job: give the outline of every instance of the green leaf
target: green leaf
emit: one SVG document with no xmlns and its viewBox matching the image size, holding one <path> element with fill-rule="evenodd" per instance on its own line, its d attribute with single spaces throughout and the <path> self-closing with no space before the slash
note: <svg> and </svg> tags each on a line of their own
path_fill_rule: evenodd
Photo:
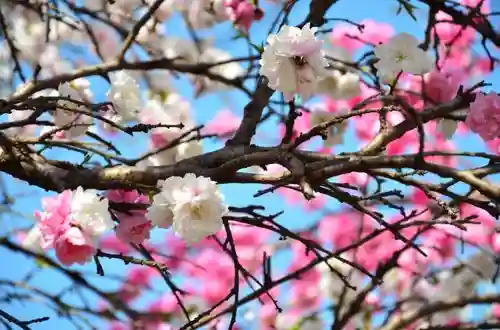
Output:
<svg viewBox="0 0 500 330">
<path fill-rule="evenodd" d="M 84 156 L 84 157 L 83 161 L 79 164 L 79 167 L 82 167 L 90 161 L 93 156 L 93 153 L 86 152 Z"/>
<path fill-rule="evenodd" d="M 165 103 L 167 101 L 169 94 L 167 90 L 163 90 L 158 93 L 162 102 Z"/>
<path fill-rule="evenodd" d="M 417 21 L 417 19 L 414 13 L 414 11 L 417 7 L 412 4 L 407 0 L 398 0 L 400 6 L 397 12 L 398 15 L 401 11 L 403 9 L 407 12 L 410 17 L 415 21 Z"/>
<path fill-rule="evenodd" d="M 40 268 L 47 268 L 51 266 L 41 258 L 37 258 L 39 257 L 35 258 L 35 264 Z"/>
</svg>

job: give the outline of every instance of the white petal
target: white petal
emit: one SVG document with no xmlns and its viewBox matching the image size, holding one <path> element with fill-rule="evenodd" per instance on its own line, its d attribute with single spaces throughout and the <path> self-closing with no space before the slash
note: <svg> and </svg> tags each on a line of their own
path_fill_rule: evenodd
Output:
<svg viewBox="0 0 500 330">
<path fill-rule="evenodd" d="M 457 128 L 458 124 L 458 122 L 454 120 L 442 119 L 438 121 L 438 127 L 439 131 L 443 133 L 447 139 L 451 139 L 453 136 Z"/>
</svg>

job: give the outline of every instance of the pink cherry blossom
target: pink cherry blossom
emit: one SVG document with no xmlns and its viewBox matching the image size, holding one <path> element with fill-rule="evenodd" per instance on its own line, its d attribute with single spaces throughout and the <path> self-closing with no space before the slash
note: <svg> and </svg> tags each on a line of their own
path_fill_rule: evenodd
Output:
<svg viewBox="0 0 500 330">
<path fill-rule="evenodd" d="M 447 102 L 451 100 L 456 96 L 460 83 L 459 76 L 434 70 L 424 76 L 424 85 L 423 91 L 425 95 L 432 103 L 437 104 Z"/>
<path fill-rule="evenodd" d="M 71 201 L 73 194 L 71 190 L 65 190 L 60 194 L 53 197 L 47 197 L 42 200 L 42 206 L 44 210 L 43 212 L 35 211 L 35 216 L 38 220 L 38 224 L 42 237 L 42 248 L 47 249 L 53 246 L 58 237 L 71 228 L 70 217 L 70 211 Z"/>
<path fill-rule="evenodd" d="M 290 265 L 289 270 L 292 271 L 296 270 L 306 265 L 315 259 L 315 254 L 308 250 L 304 243 L 294 240 L 291 244 L 291 249 L 293 257 L 292 263 Z M 314 241 L 312 234 L 301 234 L 302 239 L 312 240 Z"/>
<path fill-rule="evenodd" d="M 229 270 L 233 268 L 232 262 L 229 256 L 218 249 L 219 250 L 211 249 L 206 249 L 197 255 L 195 261 L 196 265 L 192 264 L 186 264 L 186 273 L 191 276 L 196 277 L 201 277 L 212 276 L 220 279 L 226 281 L 232 280 L 233 272 L 232 274 Z"/>
<path fill-rule="evenodd" d="M 155 269 L 150 267 L 136 266 L 131 269 L 127 274 L 125 280 L 119 290 L 118 295 L 122 300 L 126 302 L 130 302 L 134 300 L 139 297 L 143 290 L 149 287 L 149 284 L 153 277 L 158 274 Z"/>
<path fill-rule="evenodd" d="M 130 243 L 139 244 L 149 238 L 152 227 L 152 224 L 150 220 L 146 219 L 146 208 L 142 209 L 136 209 L 124 211 L 123 212 L 115 211 L 115 213 L 119 220 L 119 225 L 115 228 L 117 237 L 125 243 Z M 130 191 L 120 190 L 107 191 L 106 195 L 109 200 L 117 203 L 140 204 L 146 205 L 149 201 L 147 197 L 135 190 Z"/>
<path fill-rule="evenodd" d="M 254 272 L 260 269 L 262 264 L 264 251 L 270 256 L 270 249 L 263 244 L 269 237 L 270 232 L 257 227 L 247 226 L 240 226 L 234 225 L 230 227 L 240 263 L 251 272 Z"/>
<path fill-rule="evenodd" d="M 155 313 L 163 313 L 173 315 L 177 312 L 180 311 L 180 307 L 176 298 L 172 293 L 168 293 L 161 296 L 150 304 L 148 308 L 148 312 Z M 151 329 L 152 330 L 173 330 L 174 328 L 170 325 L 165 323 L 165 320 L 159 316 L 147 317 L 144 321 L 147 330 Z"/>
<path fill-rule="evenodd" d="M 171 232 L 168 232 L 164 237 L 164 247 L 167 249 L 168 253 L 163 259 L 162 257 L 163 264 L 171 270 L 177 269 L 181 265 L 183 261 L 183 257 L 187 251 L 187 247 L 186 242 Z"/>
<path fill-rule="evenodd" d="M 459 2 L 463 5 L 474 9 L 479 7 L 480 11 L 480 13 L 484 14 L 488 14 L 490 5 L 489 2 L 489 0 L 460 0 Z"/>
<path fill-rule="evenodd" d="M 303 310 L 313 310 L 318 307 L 321 301 L 321 295 L 320 288 L 318 284 L 321 276 L 319 271 L 315 268 L 313 268 L 302 274 L 299 279 L 292 281 L 290 296 L 290 302 L 294 309 Z"/>
<path fill-rule="evenodd" d="M 430 255 L 431 260 L 436 264 L 440 264 L 453 257 L 455 250 L 456 239 L 448 232 L 447 228 L 441 228 L 445 226 L 450 227 L 445 225 L 438 225 L 434 227 L 434 228 L 423 233 L 423 244 L 428 247 L 431 248 L 433 252 Z"/>
<path fill-rule="evenodd" d="M 294 205 L 299 205 L 303 207 L 307 211 L 313 211 L 318 209 L 322 207 L 326 202 L 326 198 L 323 194 L 319 194 L 311 200 L 306 200 L 302 192 L 291 189 L 285 188 L 280 188 L 276 190 L 285 200 L 287 204 Z"/>
<path fill-rule="evenodd" d="M 419 274 L 423 272 L 430 260 L 424 256 L 418 251 L 414 249 L 408 249 L 403 251 L 400 256 L 398 260 L 398 265 L 407 271 Z"/>
<path fill-rule="evenodd" d="M 498 303 L 494 303 L 496 304 L 492 304 L 490 311 L 490 314 L 496 319 L 500 319 L 500 304 Z"/>
<path fill-rule="evenodd" d="M 226 296 L 233 286 L 234 282 L 233 278 L 234 274 L 234 267 L 231 258 L 225 253 L 220 250 L 211 249 L 207 249 L 198 254 L 193 264 L 189 263 L 185 263 L 186 273 L 200 281 L 200 285 L 192 290 L 205 302 L 212 305 L 218 302 Z M 206 285 L 206 283 L 210 283 L 210 285 Z"/>
<path fill-rule="evenodd" d="M 475 37 L 476 32 L 473 28 L 469 27 L 464 28 L 460 25 L 455 23 L 450 15 L 449 15 L 441 11 L 435 15 L 437 22 L 434 29 L 438 36 L 441 42 L 448 45 L 452 45 L 458 47 L 462 47 L 469 46 L 472 42 Z"/>
<path fill-rule="evenodd" d="M 478 93 L 474 102 L 471 103 L 469 112 L 465 122 L 470 129 L 481 136 L 485 141 L 491 140 L 500 136 L 500 96 L 493 92 L 486 94 Z"/>
<path fill-rule="evenodd" d="M 363 142 L 366 142 L 370 140 L 377 134 L 379 126 L 378 120 L 378 115 L 374 113 L 368 113 L 358 117 L 355 117 L 354 121 L 355 127 L 354 126 L 356 137 Z"/>
<path fill-rule="evenodd" d="M 500 138 L 496 138 L 488 141 L 486 141 L 486 143 L 488 150 L 497 154 L 500 154 Z"/>
<path fill-rule="evenodd" d="M 409 151 L 413 149 L 416 150 L 418 147 L 418 134 L 415 129 L 408 132 L 398 139 L 391 142 L 387 145 L 386 151 L 388 155 L 395 155 L 402 154 Z"/>
<path fill-rule="evenodd" d="M 332 243 L 338 249 L 342 248 L 350 244 L 356 240 L 357 236 L 356 229 L 357 229 L 357 225 L 355 220 L 350 220 L 352 219 L 350 215 L 346 213 L 341 214 L 329 216 L 324 217 L 319 223 L 318 234 L 320 239 L 323 243 Z"/>
<path fill-rule="evenodd" d="M 260 314 L 259 312 L 260 320 L 260 328 L 266 330 L 270 330 L 275 329 L 274 325 L 276 321 L 276 318 L 278 314 L 278 312 L 275 305 L 270 302 L 267 302 L 260 307 Z"/>
<path fill-rule="evenodd" d="M 456 70 L 459 68 L 465 68 L 471 64 L 472 58 L 470 51 L 466 50 L 456 47 L 447 48 L 441 47 L 443 48 L 438 49 L 439 53 L 439 58 L 438 65 L 442 70 L 440 71 Z"/>
<path fill-rule="evenodd" d="M 344 174 L 342 175 L 339 180 L 340 182 L 348 184 L 357 187 L 364 188 L 369 182 L 371 178 L 368 174 L 359 172 L 350 172 L 352 173 Z"/>
<path fill-rule="evenodd" d="M 222 137 L 228 135 L 236 130 L 240 126 L 241 119 L 235 115 L 228 109 L 224 109 L 217 112 L 214 118 L 213 118 L 204 126 L 203 131 L 206 134 L 215 134 Z"/>
<path fill-rule="evenodd" d="M 174 295 L 170 293 L 163 295 L 158 299 L 152 302 L 149 306 L 148 310 L 151 312 L 172 313 L 176 312 L 180 310 L 180 307 Z"/>
<path fill-rule="evenodd" d="M 429 204 L 430 200 L 423 190 L 416 188 L 415 187 L 409 197 L 410 197 L 411 203 L 423 206 L 427 206 Z"/>
<path fill-rule="evenodd" d="M 128 328 L 124 323 L 118 322 L 111 322 L 108 326 L 108 330 L 130 330 L 129 326 Z"/>
<path fill-rule="evenodd" d="M 133 204 L 137 203 L 148 204 L 149 200 L 147 196 L 138 192 L 137 190 L 110 190 L 106 192 L 106 197 L 111 201 L 118 203 L 128 203 Z"/>
<path fill-rule="evenodd" d="M 152 228 L 152 223 L 145 218 L 144 214 L 140 215 L 121 216 L 120 222 L 116 228 L 116 234 L 118 238 L 124 242 L 139 244 L 150 237 L 150 232 Z"/>
<path fill-rule="evenodd" d="M 40 136 L 46 136 L 54 140 L 66 139 L 67 135 L 67 131 L 61 130 L 60 131 L 58 127 L 50 126 L 44 126 L 40 131 Z"/>
<path fill-rule="evenodd" d="M 151 281 L 153 277 L 158 275 L 158 273 L 154 268 L 148 267 L 143 267 L 138 266 L 131 268 L 127 275 L 127 283 L 138 286 L 147 286 L 150 281 Z"/>
<path fill-rule="evenodd" d="M 500 253 L 500 233 L 497 233 L 493 235 L 492 240 L 492 248 L 493 252 L 497 254 Z"/>
<path fill-rule="evenodd" d="M 121 240 L 117 238 L 115 234 L 111 234 L 103 237 L 100 241 L 100 248 L 105 251 L 123 254 L 130 252 L 131 248 Z"/>
<path fill-rule="evenodd" d="M 225 6 L 227 7 L 230 19 L 236 27 L 242 30 L 243 32 L 248 33 L 250 27 L 254 21 L 260 20 L 263 16 L 263 12 L 261 8 L 256 8 L 254 4 L 249 1 L 245 0 L 225 0 Z"/>
<path fill-rule="evenodd" d="M 152 131 L 150 135 L 150 145 L 154 148 L 161 148 L 168 144 L 170 140 L 166 139 L 165 134 L 163 134 L 163 132 L 156 131 Z"/>
<path fill-rule="evenodd" d="M 294 308 L 299 309 L 299 310 L 313 308 L 317 307 L 321 300 L 320 296 L 319 287 L 320 274 L 318 268 L 313 268 L 301 275 L 299 279 L 292 281 L 292 286 L 290 294 L 290 302 Z M 288 272 L 292 272 L 305 266 L 316 258 L 313 252 L 307 251 L 305 245 L 295 240 L 292 244 L 293 259 Z M 312 238 L 309 234 L 302 238 L 310 239 Z"/>
<path fill-rule="evenodd" d="M 449 152 L 453 152 L 456 150 L 455 146 L 452 141 L 442 138 L 442 133 L 436 133 L 435 136 L 437 137 L 433 143 L 427 143 L 424 148 L 424 151 L 432 151 Z M 451 156 L 430 156 L 425 158 L 425 160 L 432 163 L 454 168 L 458 165 L 458 161 L 457 157 Z"/>
<path fill-rule="evenodd" d="M 472 220 L 475 224 L 467 224 L 466 226 L 467 230 L 459 233 L 467 243 L 468 242 L 482 246 L 491 246 L 495 229 L 496 223 L 495 219 L 483 209 L 477 208 L 469 204 L 462 204 L 460 207 L 460 214 L 461 218 L 466 218 L 471 216 L 475 216 Z"/>
<path fill-rule="evenodd" d="M 330 36 L 330 41 L 334 44 L 345 48 L 349 51 L 352 52 L 363 46 L 367 42 L 377 45 L 385 42 L 394 34 L 394 30 L 391 25 L 374 21 L 370 19 L 365 19 L 358 23 L 364 26 L 363 32 L 360 32 L 358 28 L 352 24 L 342 23 L 335 26 Z"/>
<path fill-rule="evenodd" d="M 210 285 L 202 285 L 198 293 L 203 300 L 210 305 L 214 305 L 224 298 L 230 291 L 234 284 L 230 282 L 223 281 L 219 279 L 210 277 L 202 277 L 200 278 L 203 282 L 203 279 L 209 280 Z"/>
<path fill-rule="evenodd" d="M 373 271 L 383 262 L 388 260 L 397 251 L 402 248 L 402 242 L 393 239 L 393 234 L 388 231 L 385 231 L 362 245 L 358 250 L 356 254 L 356 261 L 367 270 Z M 370 218 L 365 216 L 361 238 L 371 234 L 375 228 L 370 224 L 374 221 Z M 358 228 L 356 232 L 351 235 L 355 235 L 357 241 L 358 239 L 360 230 Z M 401 234 L 405 237 L 410 236 L 401 231 Z"/>
<path fill-rule="evenodd" d="M 473 63 L 470 70 L 470 75 L 474 77 L 488 75 L 491 71 L 492 73 L 491 60 L 487 57 L 476 57 L 478 58 L 474 58 Z M 494 66 L 493 69 L 494 70 L 496 66 Z"/>
<path fill-rule="evenodd" d="M 58 259 L 61 263 L 67 266 L 71 265 L 75 263 L 84 264 L 95 254 L 96 250 L 95 246 L 96 244 L 88 235 L 76 227 L 71 227 L 58 236 L 54 243 L 55 252 Z"/>
</svg>

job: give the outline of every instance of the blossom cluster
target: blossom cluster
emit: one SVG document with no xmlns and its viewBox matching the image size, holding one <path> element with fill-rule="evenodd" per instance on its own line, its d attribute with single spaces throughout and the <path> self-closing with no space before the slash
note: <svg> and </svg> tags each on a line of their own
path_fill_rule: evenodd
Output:
<svg viewBox="0 0 500 330">
<path fill-rule="evenodd" d="M 108 210 L 108 200 L 100 198 L 95 190 L 85 190 L 79 186 L 75 191 L 67 190 L 56 196 L 44 198 L 42 202 L 43 212 L 35 211 L 35 216 L 38 222 L 28 235 L 24 243 L 26 246 L 43 249 L 54 248 L 57 258 L 62 264 L 69 265 L 75 263 L 85 264 L 96 251 L 99 237 L 106 231 L 114 227 L 114 223 Z"/>
<path fill-rule="evenodd" d="M 35 251 L 41 251 L 53 248 L 58 259 L 63 265 L 70 265 L 74 263 L 85 264 L 95 254 L 99 245 L 99 240 L 104 233 L 114 228 L 118 239 L 123 243 L 141 244 L 150 237 L 150 231 L 154 226 L 165 228 L 172 226 L 174 233 L 189 243 L 194 243 L 220 230 L 222 226 L 222 217 L 228 212 L 223 197 L 214 181 L 204 177 L 197 177 L 193 174 L 187 174 L 183 177 L 172 177 L 160 182 L 161 192 L 154 196 L 150 206 L 148 197 L 136 191 L 111 190 L 106 192 L 106 197 L 99 197 L 96 190 L 84 190 L 81 186 L 74 190 L 66 190 L 54 197 L 44 198 L 42 202 L 43 212 L 35 211 L 37 223 L 28 234 L 23 243 L 25 247 Z M 119 223 L 115 226 L 109 206 L 110 202 L 129 205 L 135 209 L 113 211 L 113 215 Z M 136 208 L 142 205 L 142 209 Z"/>
<path fill-rule="evenodd" d="M 259 297 L 259 304 L 239 309 L 243 322 L 253 321 L 263 330 L 324 329 L 325 323 L 317 315 L 325 301 L 335 305 L 343 302 L 340 317 L 349 304 L 362 306 L 344 328 L 348 330 L 360 328 L 385 316 L 387 301 L 401 301 L 401 311 L 394 311 L 395 319 L 430 303 L 473 296 L 476 285 L 495 277 L 496 265 L 493 257 L 500 252 L 500 235 L 494 218 L 482 209 L 460 203 L 458 209 L 460 219 L 476 217 L 464 232 L 452 225 L 447 215 L 439 215 L 439 224 L 419 235 L 418 246 L 425 256 L 416 249 L 406 249 L 397 259 L 397 266 L 381 278 L 383 283 L 360 302 L 355 298 L 373 279 L 365 272 L 376 272 L 381 264 L 399 253 L 406 245 L 368 216 L 350 209 L 330 210 L 325 195 L 318 194 L 308 201 L 300 191 L 280 186 L 272 187 L 289 208 L 301 207 L 308 217 L 318 219 L 311 226 L 292 233 L 297 240 L 278 238 L 271 221 L 245 226 L 225 223 L 229 209 L 216 183 L 209 178 L 190 173 L 158 181 L 155 190 L 109 190 L 102 193 L 80 187 L 42 200 L 42 210 L 35 213 L 37 223 L 24 239 L 24 247 L 40 253 L 52 248 L 62 265 L 85 264 L 100 250 L 134 257 L 134 246 L 142 244 L 158 263 L 186 280 L 189 293 L 184 298 L 190 313 L 199 314 L 222 301 L 239 285 L 241 293 L 257 285 L 250 278 L 276 279 L 304 268 L 308 269 L 292 279 L 286 290 L 276 287 Z M 392 98 L 403 101 L 420 115 L 440 112 L 439 118 L 421 125 L 425 133 L 423 151 L 439 151 L 436 156 L 425 156 L 426 163 L 457 168 L 456 145 L 451 139 L 455 134 L 477 133 L 496 154 L 500 153 L 500 96 L 494 92 L 473 94 L 471 105 L 446 113 L 442 112 L 479 76 L 489 72 L 488 58 L 479 57 L 471 50 L 477 35 L 473 28 L 454 24 L 451 16 L 437 11 L 430 35 L 442 43 L 435 47 L 435 54 L 407 32 L 396 34 L 390 25 L 366 19 L 362 21 L 363 30 L 352 24 L 337 24 L 324 40 L 319 37 L 318 29 L 307 24 L 301 28 L 285 25 L 275 34 L 270 34 L 261 53 L 258 71 L 269 87 L 283 94 L 285 101 L 292 102 L 299 95 L 301 115 L 293 122 L 292 140 L 320 125 L 337 120 L 323 132 L 321 142 L 312 140 L 299 147 L 329 156 L 348 139 L 355 138 L 360 147 L 370 143 L 382 129 L 390 129 L 408 119 L 407 113 L 386 106 L 380 97 L 390 93 Z M 170 86 L 171 72 L 166 70 L 143 73 L 120 70 L 108 73 L 106 103 L 95 104 L 90 80 L 80 78 L 61 83 L 56 90 L 43 90 L 30 96 L 57 98 L 47 117 L 49 123 L 40 129 L 34 125 L 14 126 L 5 131 L 11 137 L 32 137 L 64 143 L 75 143 L 99 129 L 113 138 L 119 137 L 121 129 L 136 123 L 151 127 L 145 157 L 133 165 L 148 172 L 151 166 L 168 166 L 203 153 L 200 132 L 225 139 L 238 129 L 241 120 L 228 108 L 219 112 L 200 130 L 193 114 L 192 105 Z M 246 71 L 232 55 L 206 40 L 181 40 L 167 34 L 161 23 L 178 10 L 193 29 L 198 31 L 228 21 L 243 34 L 248 34 L 251 28 L 265 14 L 255 0 L 165 0 L 151 18 L 139 31 L 136 40 L 153 57 L 163 57 L 185 69 L 208 63 L 206 74 L 186 74 L 196 97 L 225 90 L 252 70 L 253 64 Z M 40 53 L 41 79 L 70 72 L 73 68 L 59 53 L 60 42 L 67 40 L 91 45 L 89 37 L 54 19 L 49 42 L 44 42 L 45 23 L 22 14 L 12 30 L 15 44 L 28 63 L 37 63 Z M 151 294 L 158 271 L 153 267 L 131 265 L 115 296 L 136 310 L 144 308 L 142 297 Z M 175 329 L 185 323 L 185 315 L 173 293 L 167 292 L 154 299 L 146 308 L 145 329 Z M 86 0 L 77 5 L 109 15 L 111 24 L 128 24 L 134 21 L 134 14 L 153 4 L 155 0 L 128 0 L 124 1 Z M 107 26 L 97 24 L 94 35 L 100 47 L 92 50 L 102 61 L 116 61 L 121 42 Z M 414 128 L 386 145 L 381 153 L 390 156 L 420 151 L 422 135 Z M 364 193 L 382 182 L 368 174 L 354 172 L 330 179 L 333 185 Z M 410 188 L 409 197 L 402 202 L 423 211 L 418 219 L 436 219 L 435 202 L 422 190 Z M 343 249 L 374 233 L 380 233 L 371 240 L 334 258 L 309 267 L 318 258 L 302 240 L 332 251 Z M 418 328 L 440 325 L 454 327 L 466 319 L 457 309 L 445 312 L 437 312 L 418 324 Z M 269 276 L 262 267 L 270 256 L 278 258 L 283 249 L 291 250 L 291 261 Z M 280 165 L 251 168 L 256 178 L 283 177 L 291 172 Z M 36 112 L 15 110 L 8 114 L 10 123 L 25 120 Z M 426 226 L 415 225 L 399 231 L 405 237 L 411 238 Z M 457 256 L 456 249 L 461 242 L 475 251 L 471 255 Z M 272 296 L 284 296 L 284 312 L 279 313 Z M 259 130 L 256 137 L 275 141 L 274 132 Z M 357 52 L 369 47 L 368 61 L 355 60 Z M 488 309 L 489 316 L 500 320 L 500 304 Z M 114 320 L 109 329 L 126 330 L 131 326 Z M 371 212 L 386 212 L 385 208 L 371 205 L 373 199 L 365 198 Z M 387 216 L 386 221 L 395 227 L 400 224 L 401 216 Z M 337 119 L 359 109 L 368 111 L 345 120 Z M 228 328 L 223 316 L 223 322 L 210 322 L 213 329 Z M 291 128 L 280 122 L 278 139 Z M 100 312 L 113 311 L 114 307 L 103 301 Z M 19 86 L 14 96 L 23 95 L 30 85 Z M 158 243 L 152 240 L 152 229 L 157 233 L 165 237 Z M 238 259 L 238 266 L 231 257 L 231 240 Z M 348 290 L 340 272 L 357 290 Z M 460 0 L 473 7 L 476 0 Z M 213 315 L 229 305 L 223 303 Z M 6 56 L 0 48 L 0 59 Z M 148 94 L 142 91 L 147 84 Z"/>
<path fill-rule="evenodd" d="M 356 95 L 359 90 L 359 77 L 350 70 L 343 74 L 338 70 L 333 69 L 327 70 L 330 65 L 328 59 L 348 63 L 352 60 L 345 49 L 323 49 L 323 41 L 314 36 L 318 29 L 307 24 L 301 29 L 296 27 L 284 26 L 277 35 L 271 34 L 267 39 L 267 45 L 264 49 L 261 60 L 260 74 L 268 78 L 268 86 L 283 93 L 286 101 L 292 101 L 294 94 L 299 94 L 303 101 L 308 101 L 315 93 L 324 92 L 330 94 L 335 98 L 350 98 Z M 375 65 L 381 78 L 387 82 L 393 82 L 402 72 L 418 75 L 422 75 L 431 71 L 433 66 L 431 57 L 424 51 L 418 47 L 418 41 L 412 36 L 406 33 L 400 33 L 375 48 L 374 52 L 378 61 Z"/>
</svg>

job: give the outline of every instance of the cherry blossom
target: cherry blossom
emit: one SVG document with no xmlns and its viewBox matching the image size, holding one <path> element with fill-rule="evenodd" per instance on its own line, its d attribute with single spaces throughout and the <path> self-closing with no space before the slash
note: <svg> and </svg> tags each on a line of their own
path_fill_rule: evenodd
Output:
<svg viewBox="0 0 500 330">
<path fill-rule="evenodd" d="M 72 101 L 80 102 L 84 101 L 81 90 L 77 84 L 64 83 L 59 86 L 58 91 L 60 95 L 71 100 L 58 101 L 58 105 L 61 107 L 56 110 L 54 114 L 54 123 L 58 128 L 63 129 L 64 133 L 68 138 L 77 137 L 83 135 L 92 124 L 92 117 L 84 113 L 89 111 L 86 107 L 80 104 L 76 104 Z M 83 93 L 85 93 L 84 89 Z"/>
<path fill-rule="evenodd" d="M 474 102 L 470 104 L 470 109 L 467 115 L 466 122 L 467 126 L 474 132 L 480 135 L 486 141 L 499 137 L 500 119 L 500 98 L 495 92 L 490 92 L 487 94 L 477 94 Z"/>
<path fill-rule="evenodd" d="M 497 83 L 497 30 L 491 1 L 458 0 L 440 4 L 430 1 L 392 1 L 390 15 L 399 15 L 388 23 L 360 17 L 384 2 L 364 1 L 374 7 L 355 14 L 355 5 L 338 1 L 240 0 L 92 0 L 56 2 L 32 0 L 3 2 L 0 17 L 2 36 L 0 51 L 0 160 L 2 200 L 5 221 L 0 238 L 1 251 L 24 259 L 0 280 L 0 291 L 19 292 L 1 303 L 30 301 L 25 315 L 17 317 L 15 308 L 0 308 L 0 321 L 9 325 L 44 323 L 49 328 L 57 328 L 55 315 L 81 328 L 95 323 L 105 329 L 173 330 L 194 328 L 286 330 L 340 328 L 420 329 L 495 326 L 500 310 L 496 304 L 484 304 L 498 299 L 495 285 L 500 239 L 497 221 L 498 170 L 495 156 L 500 153 Z M 46 275 L 55 274 L 56 292 L 46 285 Z M 45 322 L 45 309 L 53 309 Z M 39 302 L 42 308 L 29 310 Z M 41 207 L 36 206 L 41 191 Z"/>
<path fill-rule="evenodd" d="M 139 86 L 135 80 L 123 70 L 115 73 L 111 74 L 110 88 L 107 93 L 108 100 L 113 103 L 116 112 L 120 119 L 118 123 L 136 120 L 138 116 L 141 105 L 140 91 Z"/>
<path fill-rule="evenodd" d="M 328 95 L 334 99 L 349 99 L 359 95 L 361 93 L 360 86 L 360 78 L 357 73 L 346 65 L 348 63 L 352 63 L 351 55 L 344 49 L 340 47 L 335 48 L 329 48 L 325 49 L 325 55 L 327 59 L 333 59 L 334 61 L 333 69 L 329 70 L 329 74 L 319 82 L 317 92 Z"/>
<path fill-rule="evenodd" d="M 39 242 L 41 248 L 46 249 L 53 247 L 59 260 L 66 265 L 74 263 L 85 263 L 95 253 L 98 238 L 106 231 L 112 228 L 114 224 L 108 210 L 108 200 L 99 198 L 94 190 L 85 190 L 79 186 L 75 191 L 67 190 L 56 196 L 45 198 L 42 202 L 43 212 L 35 211 L 35 217 L 38 221 L 31 234 L 24 241 L 32 248 Z"/>
<path fill-rule="evenodd" d="M 262 9 L 256 7 L 252 2 L 245 0 L 225 0 L 224 3 L 228 10 L 228 15 L 231 20 L 236 27 L 240 28 L 243 32 L 248 33 L 250 27 L 254 21 L 258 21 L 263 17 L 263 13 Z"/>
<path fill-rule="evenodd" d="M 120 222 L 116 227 L 116 234 L 119 239 L 126 243 L 131 243 L 138 244 L 142 243 L 145 239 L 149 239 L 150 231 L 152 228 L 152 223 L 146 217 L 146 209 L 137 209 L 133 210 L 129 210 L 122 212 L 117 212 L 115 213 Z M 106 195 L 110 201 L 119 203 L 140 204 L 145 205 L 149 204 L 149 200 L 146 196 L 141 194 L 137 191 L 128 191 L 114 190 L 112 191 L 108 191 Z"/>
<path fill-rule="evenodd" d="M 235 115 L 228 109 L 223 109 L 217 113 L 215 117 L 210 120 L 204 127 L 203 131 L 207 134 L 216 134 L 220 136 L 224 136 L 236 130 L 239 126 L 241 119 Z"/>
<path fill-rule="evenodd" d="M 304 101 L 308 100 L 314 93 L 319 78 L 326 75 L 325 68 L 327 64 L 321 49 L 323 42 L 315 37 L 316 28 L 311 28 L 307 24 L 301 29 L 288 26 L 284 26 L 277 35 L 270 35 L 267 40 L 267 45 L 260 61 L 260 74 L 267 77 L 269 81 L 268 85 L 272 88 L 283 92 L 286 100 L 288 101 L 292 100 L 294 94 L 299 94 Z"/>
<path fill-rule="evenodd" d="M 63 265 L 70 265 L 74 263 L 84 264 L 89 261 L 96 251 L 96 244 L 93 238 L 88 234 L 77 227 L 71 227 L 57 238 L 54 243 L 55 252 L 58 259 Z"/>
<path fill-rule="evenodd" d="M 341 46 L 350 52 L 356 51 L 367 43 L 372 43 L 376 45 L 387 42 L 394 33 L 394 29 L 390 24 L 375 21 L 371 19 L 363 19 L 359 24 L 363 26 L 362 31 L 356 26 L 346 23 L 337 24 L 334 28 L 329 37 L 331 43 L 337 46 Z"/>
<path fill-rule="evenodd" d="M 417 75 L 421 75 L 431 71 L 433 66 L 431 57 L 428 54 L 418 47 L 418 41 L 412 35 L 405 33 L 400 33 L 390 39 L 385 43 L 376 47 L 374 50 L 375 56 L 380 60 L 375 65 L 381 78 L 387 81 L 392 81 L 399 72 L 405 72 Z"/>
</svg>

